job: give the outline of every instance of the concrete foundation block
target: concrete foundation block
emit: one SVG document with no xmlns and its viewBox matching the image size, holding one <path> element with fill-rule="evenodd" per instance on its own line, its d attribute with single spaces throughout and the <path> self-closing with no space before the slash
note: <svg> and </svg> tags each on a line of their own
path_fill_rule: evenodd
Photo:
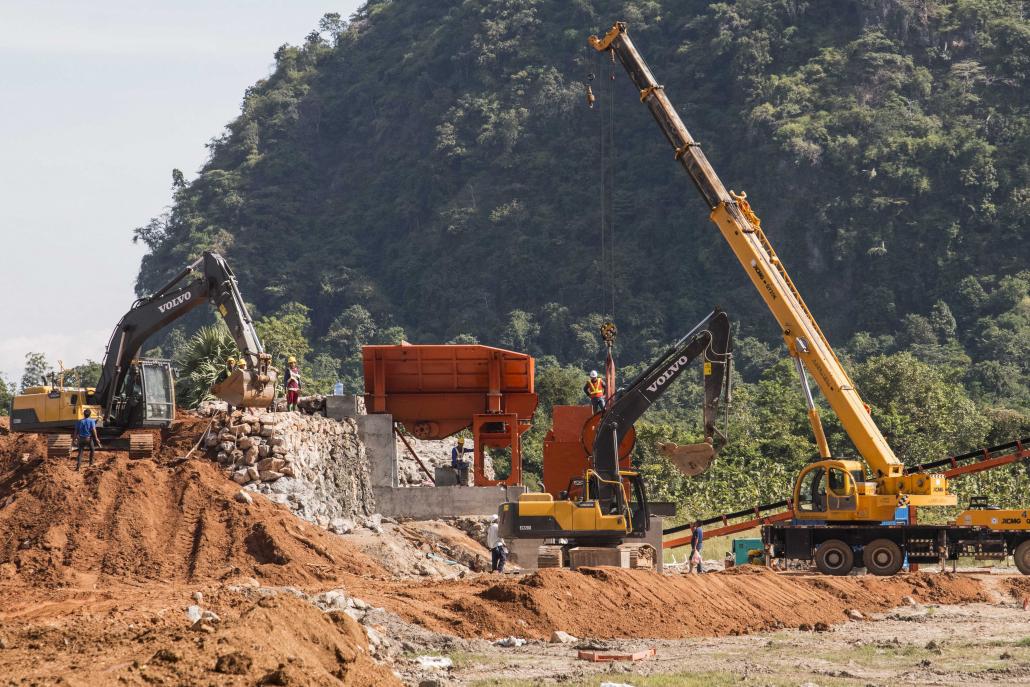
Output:
<svg viewBox="0 0 1030 687">
<path fill-rule="evenodd" d="M 357 415 L 357 422 L 359 438 L 365 446 L 366 456 L 369 462 L 371 471 L 371 478 L 373 487 L 396 487 L 398 483 L 397 476 L 397 453 L 393 430 L 393 416 L 388 414 L 374 414 L 372 415 Z"/>
<path fill-rule="evenodd" d="M 568 551 L 569 567 L 574 570 L 580 567 L 592 567 L 605 566 L 625 568 L 630 568 L 631 556 L 629 550 L 612 547 L 573 547 Z"/>
<path fill-rule="evenodd" d="M 519 494 L 524 491 L 524 487 L 466 487 L 458 486 L 414 487 L 386 487 L 376 485 L 374 489 L 378 511 L 386 516 L 419 519 L 433 519 L 443 517 L 472 516 L 484 516 L 496 514 L 501 503 L 507 500 L 517 500 Z"/>
<path fill-rule="evenodd" d="M 519 538 L 521 539 L 505 540 L 509 550 L 509 559 L 521 568 L 525 570 L 534 570 L 538 568 L 538 550 L 545 540 L 541 539 L 537 539 Z"/>
<path fill-rule="evenodd" d="M 345 394 L 339 396 L 331 395 L 325 397 L 325 409 L 326 417 L 337 420 L 341 420 L 345 418 L 356 417 L 359 415 L 359 410 L 358 397 L 352 394 Z"/>
</svg>

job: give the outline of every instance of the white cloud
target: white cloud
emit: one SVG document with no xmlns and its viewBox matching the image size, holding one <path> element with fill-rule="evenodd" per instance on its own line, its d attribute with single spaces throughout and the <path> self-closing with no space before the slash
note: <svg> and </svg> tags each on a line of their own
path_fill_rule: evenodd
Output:
<svg viewBox="0 0 1030 687">
<path fill-rule="evenodd" d="M 16 383 L 20 380 L 24 370 L 25 355 L 29 352 L 40 352 L 45 354 L 47 358 L 56 368 L 58 360 L 64 361 L 65 366 L 70 367 L 84 362 L 88 359 L 101 361 L 111 330 L 81 330 L 71 333 L 7 336 L 0 340 L 0 375 Z"/>
</svg>

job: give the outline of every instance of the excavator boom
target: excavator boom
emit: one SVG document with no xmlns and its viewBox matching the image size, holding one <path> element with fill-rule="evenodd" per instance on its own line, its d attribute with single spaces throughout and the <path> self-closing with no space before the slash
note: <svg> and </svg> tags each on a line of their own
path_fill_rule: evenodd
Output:
<svg viewBox="0 0 1030 687">
<path fill-rule="evenodd" d="M 215 395 L 234 405 L 246 407 L 267 407 L 274 398 L 276 372 L 270 365 L 270 356 L 265 354 L 249 313 L 240 293 L 235 276 L 225 259 L 219 253 L 205 252 L 203 256 L 185 268 L 151 296 L 138 299 L 118 323 L 108 343 L 101 376 L 93 396 L 108 418 L 113 417 L 116 400 L 122 392 L 125 380 L 145 341 L 152 335 L 206 302 L 211 302 L 222 316 L 247 365 L 247 370 L 238 370 L 214 389 Z"/>
</svg>

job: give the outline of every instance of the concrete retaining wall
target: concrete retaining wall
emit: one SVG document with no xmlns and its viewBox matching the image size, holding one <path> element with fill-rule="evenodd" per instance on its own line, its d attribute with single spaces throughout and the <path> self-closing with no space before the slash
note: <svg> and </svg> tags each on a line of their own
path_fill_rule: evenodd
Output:
<svg viewBox="0 0 1030 687">
<path fill-rule="evenodd" d="M 507 500 L 517 500 L 519 495 L 524 491 L 524 487 L 472 487 L 452 486 L 430 487 L 388 487 L 375 485 L 374 488 L 377 510 L 385 516 L 421 519 L 430 519 L 455 516 L 483 516 L 497 513 L 499 505 Z"/>
</svg>

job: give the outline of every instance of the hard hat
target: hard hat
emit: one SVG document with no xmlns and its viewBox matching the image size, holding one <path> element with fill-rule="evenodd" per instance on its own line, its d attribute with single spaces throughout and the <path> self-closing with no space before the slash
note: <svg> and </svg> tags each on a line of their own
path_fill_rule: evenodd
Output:
<svg viewBox="0 0 1030 687">
<path fill-rule="evenodd" d="M 229 364 L 233 364 L 237 363 L 235 358 L 230 356 L 226 359 L 226 363 Z"/>
<path fill-rule="evenodd" d="M 287 362 L 291 364 L 296 363 L 297 361 L 297 359 L 293 356 L 292 355 L 288 357 Z"/>
<path fill-rule="evenodd" d="M 594 370 L 590 372 L 590 377 L 591 379 L 595 379 L 598 378 L 598 372 L 595 370 Z"/>
<path fill-rule="evenodd" d="M 465 442 L 465 438 L 463 437 L 459 437 L 457 441 L 457 443 L 459 446 L 463 446 Z"/>
<path fill-rule="evenodd" d="M 242 359 L 238 361 L 237 366 L 238 369 L 246 369 L 246 361 Z"/>
<path fill-rule="evenodd" d="M 497 522 L 499 520 L 499 516 L 497 514 L 493 514 L 490 519 L 492 523 L 493 522 Z"/>
</svg>

